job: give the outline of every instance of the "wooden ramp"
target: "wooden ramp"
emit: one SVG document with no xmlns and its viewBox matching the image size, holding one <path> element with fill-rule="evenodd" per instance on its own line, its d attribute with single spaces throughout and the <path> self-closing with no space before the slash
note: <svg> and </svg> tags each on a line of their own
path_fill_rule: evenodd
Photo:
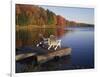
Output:
<svg viewBox="0 0 100 77">
<path fill-rule="evenodd" d="M 24 59 L 29 57 L 37 55 L 34 53 L 24 53 L 22 54 L 16 55 L 15 60 L 16 58 L 16 61 Z"/>
<path fill-rule="evenodd" d="M 17 56 L 15 57 L 16 61 L 22 60 L 30 57 L 34 57 L 35 56 L 36 57 L 36 61 L 40 63 L 45 62 L 49 60 L 54 58 L 55 57 L 61 57 L 67 55 L 71 55 L 71 53 L 72 49 L 70 48 L 60 48 L 56 50 L 51 49 L 49 50 L 38 47 L 36 47 L 31 50 L 33 51 L 26 51 L 28 52 L 24 51 L 20 51 L 20 53 L 15 55 Z M 33 60 L 34 60 L 34 59 L 33 58 Z"/>
</svg>

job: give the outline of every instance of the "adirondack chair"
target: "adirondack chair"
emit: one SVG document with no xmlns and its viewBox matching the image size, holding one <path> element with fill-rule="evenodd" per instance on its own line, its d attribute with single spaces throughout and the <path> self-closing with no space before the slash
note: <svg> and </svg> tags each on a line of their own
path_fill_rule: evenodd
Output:
<svg viewBox="0 0 100 77">
<path fill-rule="evenodd" d="M 55 51 L 59 46 L 61 49 L 61 40 L 57 40 L 57 39 L 54 35 L 50 35 L 50 38 L 48 38 L 48 50 L 51 50 L 49 49 L 53 47 Z"/>
<path fill-rule="evenodd" d="M 61 40 L 57 40 L 57 39 L 54 35 L 50 35 L 50 37 L 49 38 L 45 38 L 41 35 L 40 34 L 41 38 L 40 36 L 41 41 L 36 45 L 38 47 L 39 46 L 43 47 L 48 46 L 48 50 L 50 50 L 50 48 L 54 48 L 55 51 L 59 46 L 61 49 Z"/>
<path fill-rule="evenodd" d="M 38 47 L 39 46 L 45 47 L 43 46 L 47 44 L 47 38 L 44 38 L 42 34 L 39 34 L 39 42 L 36 46 Z"/>
</svg>

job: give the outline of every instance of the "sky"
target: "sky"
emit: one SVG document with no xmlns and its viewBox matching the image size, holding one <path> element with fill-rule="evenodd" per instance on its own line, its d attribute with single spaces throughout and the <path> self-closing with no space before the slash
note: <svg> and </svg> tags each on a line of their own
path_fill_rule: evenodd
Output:
<svg viewBox="0 0 100 77">
<path fill-rule="evenodd" d="M 82 8 L 70 7 L 66 7 L 52 6 L 39 6 L 45 9 L 48 9 L 55 13 L 56 15 L 60 15 L 67 19 L 67 20 L 79 22 L 91 24 L 94 24 L 94 9 L 92 8 Z"/>
</svg>

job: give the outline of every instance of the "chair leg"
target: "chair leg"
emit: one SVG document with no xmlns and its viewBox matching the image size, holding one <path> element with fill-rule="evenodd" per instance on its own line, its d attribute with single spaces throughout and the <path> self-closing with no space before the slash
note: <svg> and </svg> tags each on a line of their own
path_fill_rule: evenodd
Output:
<svg viewBox="0 0 100 77">
<path fill-rule="evenodd" d="M 40 44 L 35 45 L 38 47 L 39 45 Z"/>
<path fill-rule="evenodd" d="M 48 48 L 48 51 L 52 46 L 51 44 Z"/>
<path fill-rule="evenodd" d="M 61 48 L 61 44 L 59 44 L 60 49 Z"/>
<path fill-rule="evenodd" d="M 58 44 L 55 48 L 55 51 L 58 47 Z"/>
</svg>

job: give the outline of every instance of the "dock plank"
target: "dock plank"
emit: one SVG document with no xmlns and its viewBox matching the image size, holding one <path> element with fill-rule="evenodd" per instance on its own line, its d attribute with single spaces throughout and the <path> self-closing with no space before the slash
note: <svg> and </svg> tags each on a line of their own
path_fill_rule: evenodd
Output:
<svg viewBox="0 0 100 77">
<path fill-rule="evenodd" d="M 72 55 L 71 54 L 72 49 L 70 48 L 65 48 L 63 49 L 58 50 L 54 51 L 51 51 L 44 55 L 37 55 L 38 62 L 45 62 L 51 59 L 52 59 L 57 56 L 60 57 L 68 55 Z"/>
<path fill-rule="evenodd" d="M 36 55 L 36 53 L 29 53 L 23 54 L 25 53 L 17 55 L 16 54 L 15 60 L 16 58 L 16 61 L 24 59 L 32 56 Z"/>
<path fill-rule="evenodd" d="M 30 51 L 18 51 L 19 54 L 16 54 L 16 58 L 15 56 L 16 61 L 22 60 L 29 57 L 36 56 L 37 58 L 38 63 L 39 62 L 43 62 L 53 58 L 56 56 L 60 56 L 59 57 L 66 55 L 70 55 L 71 54 L 71 50 L 73 49 L 69 48 L 58 48 L 57 50 L 51 49 L 49 50 L 44 48 L 38 47 L 34 47 L 34 48 L 30 50 L 29 48 Z"/>
</svg>

